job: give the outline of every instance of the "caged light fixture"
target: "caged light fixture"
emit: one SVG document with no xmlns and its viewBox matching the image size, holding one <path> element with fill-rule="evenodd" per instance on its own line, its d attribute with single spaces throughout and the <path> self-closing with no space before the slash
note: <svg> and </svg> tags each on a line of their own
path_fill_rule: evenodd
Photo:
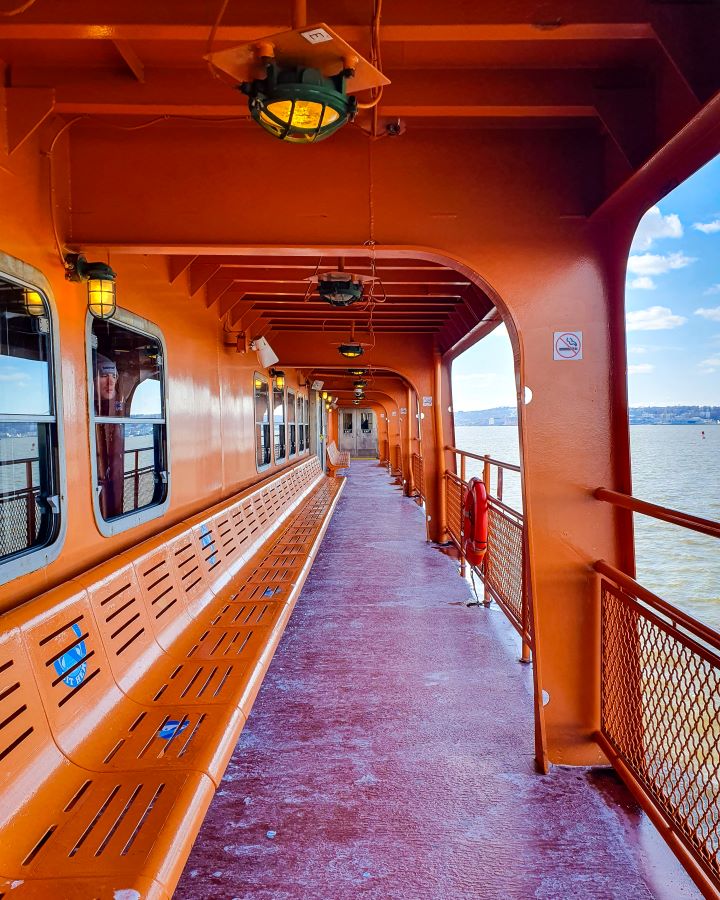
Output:
<svg viewBox="0 0 720 900">
<path fill-rule="evenodd" d="M 46 315 L 46 311 L 44 299 L 41 294 L 37 291 L 29 289 L 23 289 L 23 306 L 27 315 L 38 318 Z"/>
<path fill-rule="evenodd" d="M 285 387 L 285 372 L 283 371 L 272 368 L 270 367 L 269 372 L 270 377 L 274 379 L 274 385 L 277 390 L 283 390 Z"/>
<path fill-rule="evenodd" d="M 116 310 L 116 273 L 108 264 L 100 262 L 88 262 L 83 255 L 73 253 L 65 255 L 66 279 L 72 282 L 87 282 L 88 308 L 89 312 L 96 318 L 105 320 L 113 317 Z"/>
</svg>

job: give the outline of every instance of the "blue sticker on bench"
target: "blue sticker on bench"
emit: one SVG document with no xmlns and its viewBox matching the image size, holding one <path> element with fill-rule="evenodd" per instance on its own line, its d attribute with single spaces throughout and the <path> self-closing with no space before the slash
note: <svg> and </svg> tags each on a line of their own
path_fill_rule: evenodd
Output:
<svg viewBox="0 0 720 900">
<path fill-rule="evenodd" d="M 87 656 L 86 646 L 84 640 L 80 640 L 77 644 L 67 651 L 54 662 L 54 667 L 58 675 L 62 676 L 62 680 L 69 688 L 76 688 L 84 681 L 87 671 L 87 663 L 77 664 Z M 72 631 L 78 638 L 82 638 L 82 631 L 76 622 L 72 627 Z"/>
<path fill-rule="evenodd" d="M 169 740 L 174 737 L 182 733 L 188 727 L 190 723 L 188 719 L 183 719 L 181 723 L 180 720 L 170 720 L 163 725 L 158 732 L 158 737 L 165 740 Z"/>
<path fill-rule="evenodd" d="M 200 542 L 203 549 L 211 545 L 215 545 L 210 531 L 207 524 L 203 523 L 200 528 Z M 210 556 L 208 561 L 213 567 L 217 562 L 217 553 L 215 549 Z"/>
</svg>

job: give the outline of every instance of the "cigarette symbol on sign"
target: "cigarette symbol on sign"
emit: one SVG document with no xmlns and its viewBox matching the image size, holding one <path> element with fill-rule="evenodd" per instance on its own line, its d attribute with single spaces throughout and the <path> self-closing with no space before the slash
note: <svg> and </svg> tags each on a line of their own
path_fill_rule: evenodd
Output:
<svg viewBox="0 0 720 900">
<path fill-rule="evenodd" d="M 563 360 L 582 359 L 582 332 L 568 332 L 558 333 L 556 332 L 554 336 L 554 360 Z"/>
</svg>

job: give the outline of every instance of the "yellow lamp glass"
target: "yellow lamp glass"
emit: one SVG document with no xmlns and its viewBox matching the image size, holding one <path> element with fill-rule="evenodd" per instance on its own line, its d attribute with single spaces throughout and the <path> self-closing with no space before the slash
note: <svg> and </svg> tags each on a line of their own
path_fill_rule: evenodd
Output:
<svg viewBox="0 0 720 900">
<path fill-rule="evenodd" d="M 321 396 L 322 400 L 327 400 L 328 396 L 328 392 L 326 391 L 322 391 Z"/>
<path fill-rule="evenodd" d="M 114 280 L 95 278 L 91 278 L 87 280 L 88 302 L 88 309 L 93 316 L 100 319 L 108 319 L 112 317 L 116 310 L 116 286 Z"/>
<path fill-rule="evenodd" d="M 277 375 L 275 381 L 276 388 L 279 390 L 283 390 L 285 387 L 285 375 Z"/>
<path fill-rule="evenodd" d="M 262 388 L 264 383 L 262 379 L 258 378 L 255 378 L 254 383 L 254 388 L 258 390 Z"/>
<path fill-rule="evenodd" d="M 293 104 L 292 100 L 278 100 L 268 104 L 267 109 L 275 117 L 285 123 L 289 123 L 290 127 L 313 131 L 335 122 L 339 117 L 338 112 L 330 107 L 326 106 L 323 112 L 323 104 L 314 101 L 296 100 Z M 261 118 L 270 124 L 274 124 L 270 118 L 261 113 Z"/>
<path fill-rule="evenodd" d="M 46 315 L 46 312 L 44 299 L 40 293 L 36 291 L 25 289 L 23 293 L 24 309 L 27 314 L 34 317 L 40 317 Z"/>
</svg>

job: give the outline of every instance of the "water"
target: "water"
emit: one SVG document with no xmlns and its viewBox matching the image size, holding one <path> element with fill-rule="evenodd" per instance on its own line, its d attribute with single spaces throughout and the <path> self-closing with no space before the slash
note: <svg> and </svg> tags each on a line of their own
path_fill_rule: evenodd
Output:
<svg viewBox="0 0 720 900">
<path fill-rule="evenodd" d="M 630 427 L 633 469 L 633 493 L 635 497 L 716 521 L 720 520 L 720 425 L 643 425 Z M 720 630 L 720 556 L 718 540 L 640 515 L 634 515 L 638 582 L 666 601 L 678 606 L 702 621 Z M 463 426 L 456 428 L 456 444 L 459 448 L 514 463 L 519 461 L 517 428 L 509 426 Z M 505 472 L 503 499 L 512 507 L 522 510 L 519 475 Z M 481 473 L 482 464 L 468 461 L 467 477 Z M 492 487 L 495 494 L 494 470 Z"/>
</svg>

